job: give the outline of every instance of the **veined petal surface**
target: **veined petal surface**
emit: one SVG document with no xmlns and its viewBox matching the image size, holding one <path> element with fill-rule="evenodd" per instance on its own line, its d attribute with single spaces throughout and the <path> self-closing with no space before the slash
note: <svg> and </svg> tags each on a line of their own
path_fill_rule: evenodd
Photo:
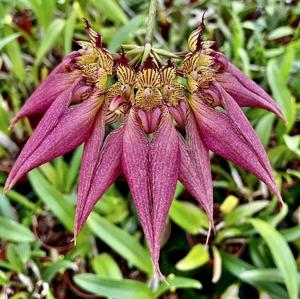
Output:
<svg viewBox="0 0 300 299">
<path fill-rule="evenodd" d="M 231 115 L 214 109 L 198 99 L 194 99 L 194 103 L 192 105 L 197 121 L 199 131 L 201 138 L 207 147 L 215 153 L 245 169 L 252 173 L 265 183 L 270 189 L 279 199 L 281 202 L 281 197 L 273 178 L 268 159 L 265 158 L 265 154 L 261 157 L 255 144 L 260 141 L 253 139 L 253 132 L 249 128 L 250 124 L 245 126 L 247 119 L 243 119 L 239 113 L 237 115 L 237 120 L 233 120 Z M 227 99 L 227 108 L 231 110 L 231 113 L 234 105 L 232 102 L 228 104 L 229 101 Z M 237 122 L 239 122 L 243 127 L 238 127 Z"/>
<path fill-rule="evenodd" d="M 192 111 L 188 109 L 186 124 L 186 131 L 188 138 L 188 144 L 185 144 L 184 140 L 180 138 L 181 165 L 180 170 L 179 179 L 186 188 L 191 194 L 200 204 L 207 214 L 211 224 L 213 227 L 213 188 L 212 183 L 210 159 L 208 150 L 201 139 L 199 134 L 195 117 Z"/>
<path fill-rule="evenodd" d="M 176 131 L 173 124 L 172 119 L 167 108 L 163 107 L 161 120 L 158 128 L 154 135 L 154 137 L 150 144 L 150 149 L 149 153 L 151 186 L 153 212 L 152 215 L 153 222 L 154 242 L 152 250 L 152 255 L 156 271 L 160 274 L 158 262 L 160 249 L 160 244 L 167 218 L 169 209 L 175 193 L 177 179 L 178 179 L 180 164 L 179 139 L 178 133 Z"/>
<path fill-rule="evenodd" d="M 75 238 L 77 237 L 91 211 L 97 202 L 110 186 L 117 178 L 121 173 L 122 170 L 121 165 L 122 149 L 124 129 L 125 125 L 123 123 L 119 128 L 110 133 L 105 140 L 102 148 L 99 154 L 98 160 L 92 176 L 89 182 L 89 187 L 86 191 L 85 195 L 81 194 L 78 198 L 76 209 L 75 223 L 74 232 Z"/>
<path fill-rule="evenodd" d="M 106 109 L 104 104 L 100 109 L 95 118 L 92 131 L 90 135 L 85 142 L 81 164 L 79 179 L 78 188 L 78 203 L 84 201 L 87 197 L 93 180 L 95 175 L 95 171 L 99 161 L 103 140 L 105 132 L 105 119 Z"/>
<path fill-rule="evenodd" d="M 74 106 L 72 106 L 65 110 L 61 117 L 52 124 L 49 119 L 51 126 L 50 127 L 48 122 L 40 122 L 39 127 L 40 129 L 35 131 L 31 138 L 27 142 L 9 175 L 5 186 L 5 190 L 9 190 L 19 179 L 29 171 L 55 158 L 68 152 L 78 146 L 86 140 L 90 134 L 93 124 L 94 118 L 99 108 L 99 102 L 93 96 L 89 100 Z M 43 128 L 47 133 L 46 135 L 43 131 Z"/>
<path fill-rule="evenodd" d="M 60 94 L 64 92 L 69 86 L 73 84 L 74 80 L 70 73 L 66 72 L 65 67 L 70 63 L 76 53 L 74 52 L 65 57 L 64 59 L 48 76 L 37 88 L 31 95 L 27 100 L 18 113 L 13 119 L 10 126 L 14 126 L 22 117 L 33 115 L 36 114 L 45 113 L 47 110 Z"/>
<path fill-rule="evenodd" d="M 123 139 L 123 145 L 122 168 L 131 192 L 144 233 L 150 250 L 154 248 L 153 217 L 152 219 L 153 212 L 153 208 L 150 173 L 149 148 L 149 143 L 146 135 L 140 123 L 135 109 L 131 109 L 128 116 Z"/>
<path fill-rule="evenodd" d="M 216 80 L 220 82 L 223 87 L 235 100 L 241 107 L 256 107 L 265 109 L 274 113 L 285 121 L 283 113 L 278 105 L 262 88 L 236 67 L 231 63 L 227 59 L 222 53 L 218 53 L 218 58 L 225 66 L 225 72 L 216 75 Z"/>
</svg>

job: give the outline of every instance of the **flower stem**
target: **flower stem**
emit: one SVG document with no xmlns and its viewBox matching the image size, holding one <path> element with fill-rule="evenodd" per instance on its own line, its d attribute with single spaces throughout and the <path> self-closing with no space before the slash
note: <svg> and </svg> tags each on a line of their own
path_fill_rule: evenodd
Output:
<svg viewBox="0 0 300 299">
<path fill-rule="evenodd" d="M 147 43 L 152 44 L 153 34 L 154 29 L 154 25 L 156 17 L 158 1 L 156 0 L 151 0 L 150 3 L 148 18 L 146 35 L 145 38 L 145 46 Z"/>
</svg>

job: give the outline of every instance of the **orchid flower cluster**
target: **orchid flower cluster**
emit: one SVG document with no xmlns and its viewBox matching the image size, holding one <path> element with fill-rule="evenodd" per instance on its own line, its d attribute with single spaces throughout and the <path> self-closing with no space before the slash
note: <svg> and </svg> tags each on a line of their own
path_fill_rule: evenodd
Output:
<svg viewBox="0 0 300 299">
<path fill-rule="evenodd" d="M 22 118 L 42 113 L 43 117 L 24 147 L 10 173 L 5 186 L 6 191 L 12 188 L 20 178 L 32 169 L 70 151 L 84 143 L 78 187 L 78 198 L 74 231 L 76 239 L 93 208 L 99 199 L 120 175 L 125 175 L 152 258 L 156 273 L 160 274 L 159 265 L 160 243 L 177 182 L 180 181 L 207 213 L 211 228 L 213 226 L 213 191 L 209 150 L 254 174 L 282 201 L 281 196 L 276 186 L 267 155 L 253 128 L 243 113 L 241 107 L 257 107 L 266 109 L 284 118 L 280 109 L 267 93 L 229 62 L 224 55 L 212 49 L 213 42 L 202 40 L 203 23 L 192 32 L 188 40 L 189 51 L 185 54 L 179 67 L 170 60 L 162 65 L 151 55 L 142 63 L 132 64 L 123 51 L 117 58 L 104 47 L 101 37 L 87 23 L 88 41 L 78 41 L 81 49 L 67 55 L 34 92 L 13 120 L 13 125 Z M 110 77 L 116 78 L 116 83 L 109 86 Z M 107 134 L 105 128 L 115 128 Z"/>
</svg>

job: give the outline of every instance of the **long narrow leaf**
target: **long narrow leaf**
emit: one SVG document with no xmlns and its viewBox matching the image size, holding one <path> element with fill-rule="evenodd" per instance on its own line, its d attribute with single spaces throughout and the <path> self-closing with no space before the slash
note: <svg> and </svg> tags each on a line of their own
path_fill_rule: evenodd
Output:
<svg viewBox="0 0 300 299">
<path fill-rule="evenodd" d="M 6 218 L 0 216 L 0 239 L 17 242 L 31 242 L 35 241 L 35 237 L 31 231 L 26 227 L 25 226 L 14 221 L 10 219 Z"/>
<path fill-rule="evenodd" d="M 40 198 L 45 204 L 47 208 L 51 210 L 52 212 L 69 231 L 73 233 L 74 208 L 57 189 L 48 182 L 38 169 L 29 172 L 29 179 L 33 187 L 33 188 Z"/>
<path fill-rule="evenodd" d="M 125 231 L 112 224 L 104 218 L 99 215 L 95 213 L 92 213 L 89 218 L 87 222 L 89 227 L 95 235 L 99 237 L 100 239 L 111 247 L 124 258 L 137 267 L 141 270 L 149 274 L 153 273 L 152 272 L 152 266 L 150 256 L 146 249 L 134 238 Z"/>
<path fill-rule="evenodd" d="M 54 44 L 60 36 L 65 24 L 65 21 L 61 19 L 55 19 L 49 26 L 45 34 L 39 47 L 37 52 L 35 64 L 38 65 L 42 60 L 45 54 L 52 48 Z"/>
<path fill-rule="evenodd" d="M 293 255 L 288 245 L 284 239 L 271 225 L 264 221 L 260 219 L 251 219 L 249 222 L 252 224 L 256 231 L 260 234 L 267 244 L 269 248 L 274 259 L 275 263 L 282 274 L 283 278 L 289 294 L 290 299 L 297 299 L 299 294 L 299 288 L 297 282 L 297 268 L 295 260 Z"/>
<path fill-rule="evenodd" d="M 126 298 L 135 299 L 151 299 L 153 298 L 150 290 L 146 284 L 137 281 L 129 280 L 118 280 L 105 278 L 101 278 L 96 275 L 92 274 L 79 274 L 74 277 L 75 283 L 79 285 L 83 289 L 96 295 L 122 299 Z"/>
<path fill-rule="evenodd" d="M 255 269 L 253 266 L 235 257 L 224 252 L 223 251 L 221 255 L 222 257 L 222 261 L 225 269 L 233 275 L 237 277 L 239 279 L 249 284 L 258 289 L 266 292 L 272 296 L 272 298 L 277 299 L 288 299 L 288 297 L 287 293 L 282 287 L 277 284 L 270 282 L 260 282 L 248 280 L 243 280 L 242 272 L 243 273 L 247 271 Z"/>
</svg>

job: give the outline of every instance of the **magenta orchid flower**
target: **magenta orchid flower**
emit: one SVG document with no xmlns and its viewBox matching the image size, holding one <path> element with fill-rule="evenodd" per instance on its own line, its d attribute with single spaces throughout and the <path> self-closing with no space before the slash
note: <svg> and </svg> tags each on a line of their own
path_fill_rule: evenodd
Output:
<svg viewBox="0 0 300 299">
<path fill-rule="evenodd" d="M 91 38 L 91 42 L 78 42 L 82 47 L 82 49 L 67 56 L 60 65 L 56 67 L 46 80 L 41 84 L 28 100 L 20 111 L 12 121 L 12 125 L 21 118 L 37 114 L 45 113 L 34 132 L 25 145 L 16 162 L 6 182 L 5 189 L 9 190 L 23 175 L 32 169 L 57 157 L 75 148 L 84 142 L 88 145 L 91 133 L 95 130 L 99 131 L 98 139 L 102 140 L 104 136 L 104 125 L 106 112 L 105 99 L 107 95 L 105 88 L 108 76 L 112 74 L 113 63 L 113 59 L 111 55 L 102 45 L 101 38 L 88 26 L 88 31 Z M 83 165 L 85 162 L 85 157 L 83 157 Z"/>
<path fill-rule="evenodd" d="M 32 169 L 65 153 L 84 143 L 84 149 L 80 171 L 74 233 L 76 238 L 96 203 L 119 176 L 123 173 L 129 186 L 153 261 L 156 273 L 160 274 L 159 265 L 160 243 L 171 203 L 174 195 L 177 181 L 181 182 L 207 213 L 211 228 L 213 225 L 213 192 L 209 150 L 256 175 L 282 201 L 281 196 L 276 186 L 269 161 L 266 153 L 254 130 L 240 108 L 246 106 L 263 108 L 273 112 L 283 119 L 282 111 L 261 88 L 230 63 L 223 55 L 212 50 L 212 43 L 201 41 L 202 25 L 190 35 L 189 42 L 190 51 L 184 58 L 181 72 L 171 61 L 160 68 L 150 56 L 142 66 L 132 67 L 123 52 L 115 63 L 113 57 L 102 44 L 100 36 L 87 26 L 91 42 L 78 42 L 82 49 L 67 56 L 31 96 L 13 121 L 14 123 L 23 117 L 39 113 L 45 113 L 43 117 L 21 152 L 7 180 L 5 189 L 9 190 L 22 176 Z M 118 121 L 121 117 L 121 124 L 105 138 L 105 125 Z M 115 73 L 118 82 L 107 88 L 107 78 Z M 186 87 L 177 81 L 178 73 L 186 79 Z M 186 139 L 177 129 L 186 132 Z"/>
</svg>

